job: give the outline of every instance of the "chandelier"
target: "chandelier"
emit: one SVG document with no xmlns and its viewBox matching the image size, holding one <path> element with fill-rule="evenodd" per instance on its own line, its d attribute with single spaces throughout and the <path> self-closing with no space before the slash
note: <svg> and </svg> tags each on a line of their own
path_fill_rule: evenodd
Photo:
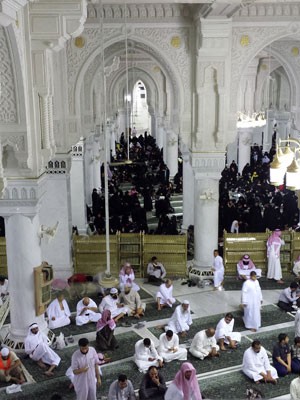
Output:
<svg viewBox="0 0 300 400">
<path fill-rule="evenodd" d="M 284 181 L 284 177 L 286 177 L 286 188 L 292 190 L 300 190 L 300 167 L 297 161 L 296 155 L 300 150 L 300 140 L 293 138 L 289 138 L 285 140 L 279 139 L 276 149 L 276 154 L 273 161 L 270 165 L 270 183 L 275 186 L 283 185 Z M 296 146 L 291 147 L 290 144 L 294 144 Z"/>
</svg>

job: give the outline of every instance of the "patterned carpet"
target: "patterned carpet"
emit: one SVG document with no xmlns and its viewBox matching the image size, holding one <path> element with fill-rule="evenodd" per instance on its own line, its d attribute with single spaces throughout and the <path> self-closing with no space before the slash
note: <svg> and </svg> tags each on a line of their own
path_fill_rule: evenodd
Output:
<svg viewBox="0 0 300 400">
<path fill-rule="evenodd" d="M 283 287 L 274 280 L 270 280 L 265 277 L 261 277 L 259 280 L 260 285 L 262 290 L 265 290 L 282 289 L 290 285 L 290 284 L 293 280 L 294 282 L 295 276 L 291 274 L 286 274 L 283 278 L 286 283 L 287 284 Z M 235 276 L 225 276 L 224 285 L 225 290 L 241 290 L 243 283 L 243 281 L 236 278 L 238 277 Z"/>
</svg>

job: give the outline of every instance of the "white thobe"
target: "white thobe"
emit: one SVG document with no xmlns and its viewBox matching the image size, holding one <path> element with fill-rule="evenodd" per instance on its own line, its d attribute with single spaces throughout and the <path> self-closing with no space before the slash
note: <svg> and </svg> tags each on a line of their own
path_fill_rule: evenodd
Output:
<svg viewBox="0 0 300 400">
<path fill-rule="evenodd" d="M 262 375 L 259 374 L 262 373 L 267 374 L 267 371 L 271 371 L 271 375 L 273 379 L 277 379 L 278 375 L 276 369 L 271 366 L 265 349 L 262 345 L 259 353 L 255 352 L 252 347 L 249 348 L 244 352 L 242 370 L 244 374 L 255 381 L 263 379 Z"/>
<path fill-rule="evenodd" d="M 267 278 L 270 279 L 280 280 L 282 277 L 282 273 L 280 259 L 280 247 L 285 244 L 285 242 L 279 238 L 278 242 L 273 242 L 271 245 L 267 244 L 268 267 Z"/>
<path fill-rule="evenodd" d="M 129 286 L 130 287 L 135 291 L 139 291 L 140 289 L 140 287 L 134 282 L 135 276 L 133 272 L 128 275 L 126 273 L 125 275 L 121 274 L 119 276 L 119 286 L 121 291 L 124 291 L 125 286 Z"/>
<path fill-rule="evenodd" d="M 260 278 L 262 273 L 262 270 L 254 267 L 250 269 L 247 268 L 243 269 L 237 262 L 237 268 L 238 276 L 240 277 L 241 275 L 246 276 L 247 279 L 250 279 L 250 274 L 252 271 L 256 272 L 257 277 Z"/>
<path fill-rule="evenodd" d="M 181 304 L 176 307 L 174 312 L 172 315 L 170 320 L 165 328 L 165 331 L 170 330 L 174 331 L 172 332 L 174 333 L 178 333 L 188 331 L 192 322 L 191 314 L 190 313 L 190 309 L 186 310 L 188 311 L 183 310 L 182 306 Z"/>
<path fill-rule="evenodd" d="M 214 274 L 214 286 L 215 288 L 219 287 L 222 283 L 224 279 L 224 268 L 223 261 L 222 257 L 218 255 L 218 256 L 215 257 L 213 262 Z"/>
<path fill-rule="evenodd" d="M 300 377 L 296 377 L 298 378 L 293 379 L 290 384 L 290 390 L 291 400 L 299 400 L 300 398 Z"/>
<path fill-rule="evenodd" d="M 245 305 L 244 310 L 244 316 L 243 318 L 246 329 L 258 329 L 261 325 L 261 303 L 263 299 L 261 289 L 258 281 L 250 279 L 243 283 L 242 292 L 242 304 Z"/>
<path fill-rule="evenodd" d="M 158 355 L 157 350 L 156 350 L 153 342 L 151 341 L 150 347 L 146 347 L 143 342 L 143 339 L 142 339 L 135 343 L 135 351 L 134 360 L 136 364 L 140 371 L 141 372 L 146 372 L 150 366 L 154 366 L 158 367 L 159 365 L 159 360 L 163 361 L 162 357 Z M 155 358 L 154 362 L 147 360 L 150 358 Z"/>
<path fill-rule="evenodd" d="M 300 261 L 295 261 L 294 264 L 293 271 L 296 276 L 299 276 L 300 274 Z"/>
<path fill-rule="evenodd" d="M 295 316 L 295 337 L 300 337 L 300 310 L 299 307 Z"/>
<path fill-rule="evenodd" d="M 96 400 L 96 383 L 95 379 L 96 375 L 96 371 L 95 369 L 98 363 L 98 357 L 96 351 L 93 347 L 89 347 L 89 351 L 85 354 L 81 353 L 80 349 L 74 352 L 72 356 L 71 365 L 72 371 L 82 368 L 89 367 L 87 371 L 76 375 L 74 374 L 73 382 L 76 395 L 76 400 Z"/>
<path fill-rule="evenodd" d="M 224 339 L 224 343 L 229 344 L 229 340 L 225 337 L 230 337 L 230 339 L 240 343 L 241 339 L 241 334 L 238 332 L 233 332 L 234 322 L 234 317 L 228 324 L 225 320 L 225 318 L 222 318 L 218 323 L 216 329 L 215 336 L 217 341 L 220 339 Z"/>
<path fill-rule="evenodd" d="M 165 362 L 169 362 L 173 360 L 187 360 L 187 352 L 186 348 L 179 347 L 179 339 L 177 334 L 173 333 L 171 340 L 167 340 L 166 333 L 162 333 L 159 338 L 159 341 L 158 352 Z M 169 350 L 171 349 L 176 349 L 176 351 L 174 352 Z"/>
<path fill-rule="evenodd" d="M 163 305 L 167 304 L 170 308 L 175 303 L 176 299 L 174 298 L 173 297 L 173 285 L 172 285 L 168 288 L 165 283 L 164 283 L 160 285 L 159 290 L 156 295 L 156 297 L 160 299 L 160 304 Z"/>
<path fill-rule="evenodd" d="M 91 299 L 89 299 L 89 303 L 88 306 L 83 305 L 83 300 L 80 300 L 77 304 L 76 313 L 77 311 L 76 321 L 76 325 L 79 326 L 86 324 L 90 322 L 96 322 L 101 318 L 101 314 L 96 312 L 92 310 L 87 310 L 83 313 L 81 314 L 82 311 L 84 307 L 89 307 L 97 308 L 97 306 L 95 302 Z"/>
<path fill-rule="evenodd" d="M 52 329 L 58 328 L 69 325 L 71 322 L 70 318 L 69 318 L 71 314 L 69 307 L 65 298 L 62 302 L 63 309 L 61 309 L 58 299 L 54 299 L 49 305 L 47 309 L 47 314 L 49 319 L 48 324 L 49 328 Z M 56 318 L 53 321 L 52 318 Z"/>
<path fill-rule="evenodd" d="M 217 344 L 215 336 L 209 337 L 206 334 L 205 330 L 202 330 L 195 335 L 192 341 L 192 342 L 191 346 L 189 350 L 191 354 L 198 358 L 202 360 L 209 355 L 213 348 L 215 348 L 217 352 L 219 350 L 219 346 Z"/>
<path fill-rule="evenodd" d="M 61 358 L 50 348 L 48 344 L 48 340 L 47 336 L 43 333 L 39 331 L 35 334 L 30 331 L 25 339 L 25 351 L 29 356 L 32 360 L 37 361 L 41 360 L 44 363 L 50 365 L 54 365 L 58 366 L 61 360 Z"/>
<path fill-rule="evenodd" d="M 129 314 L 130 313 L 130 309 L 126 306 L 122 307 L 118 307 L 119 299 L 115 299 L 110 295 L 106 295 L 102 300 L 99 306 L 99 309 L 101 313 L 106 309 L 110 310 L 111 313 L 111 317 L 114 318 L 121 314 L 121 313 L 125 314 Z"/>
<path fill-rule="evenodd" d="M 184 400 L 184 396 L 183 391 L 176 386 L 174 382 L 172 382 L 169 386 L 165 394 L 164 400 Z M 203 398 L 201 397 L 200 399 L 195 397 L 194 392 L 191 392 L 191 388 L 190 386 L 189 400 L 200 400 Z"/>
</svg>

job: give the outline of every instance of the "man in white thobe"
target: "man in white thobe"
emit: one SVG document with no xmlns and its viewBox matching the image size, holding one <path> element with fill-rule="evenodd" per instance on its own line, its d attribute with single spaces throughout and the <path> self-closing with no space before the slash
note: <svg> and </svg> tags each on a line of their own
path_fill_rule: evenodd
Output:
<svg viewBox="0 0 300 400">
<path fill-rule="evenodd" d="M 291 400 L 299 400 L 300 398 L 300 377 L 296 377 L 298 378 L 293 379 L 290 384 L 290 392 Z"/>
<path fill-rule="evenodd" d="M 166 282 L 161 284 L 159 288 L 159 290 L 156 295 L 157 301 L 157 308 L 159 311 L 164 307 L 172 307 L 172 306 L 176 301 L 176 300 L 173 296 L 173 287 L 171 279 L 167 279 Z"/>
<path fill-rule="evenodd" d="M 179 347 L 179 338 L 177 334 L 172 332 L 173 331 L 169 330 L 166 332 L 161 334 L 159 338 L 159 341 L 158 352 L 165 362 L 169 362 L 173 360 L 187 360 L 187 352 L 186 348 Z"/>
<path fill-rule="evenodd" d="M 48 323 L 49 329 L 54 329 L 69 325 L 71 322 L 70 317 L 71 313 L 68 305 L 66 300 L 64 298 L 64 294 L 60 292 L 57 296 L 57 298 L 52 301 L 49 305 L 47 309 L 47 314 L 49 319 Z"/>
<path fill-rule="evenodd" d="M 0 277 L 0 296 L 2 297 L 8 295 L 9 291 L 8 286 L 8 279 L 7 279 L 4 277 Z"/>
<path fill-rule="evenodd" d="M 257 282 L 256 272 L 253 270 L 250 274 L 250 279 L 245 281 L 242 288 L 242 305 L 244 309 L 244 315 L 243 319 L 246 328 L 252 330 L 250 331 L 256 332 L 261 325 L 261 305 L 263 301 L 261 289 L 258 280 Z"/>
<path fill-rule="evenodd" d="M 101 318 L 101 314 L 97 312 L 98 310 L 96 303 L 91 299 L 87 297 L 85 297 L 77 303 L 76 311 L 77 313 L 76 320 L 76 324 L 77 326 L 81 326 L 90 322 L 96 322 Z"/>
<path fill-rule="evenodd" d="M 219 355 L 218 350 L 219 352 L 219 347 L 217 344 L 215 336 L 215 328 L 208 328 L 197 333 L 193 338 L 191 346 L 189 350 L 192 355 L 202 360 L 207 357 L 218 357 Z"/>
<path fill-rule="evenodd" d="M 117 322 L 117 321 L 125 316 L 125 315 L 130 313 L 130 308 L 119 302 L 118 291 L 116 288 L 111 288 L 109 294 L 103 298 L 99 306 L 99 309 L 101 313 L 106 309 L 110 310 L 112 318 Z"/>
<path fill-rule="evenodd" d="M 267 279 L 273 279 L 277 281 L 277 283 L 284 283 L 282 280 L 282 272 L 280 260 L 280 247 L 286 243 L 281 239 L 281 231 L 278 229 L 276 229 L 269 238 L 267 242 L 267 250 L 268 266 Z"/>
<path fill-rule="evenodd" d="M 261 345 L 260 340 L 254 340 L 249 348 L 244 352 L 242 369 L 243 373 L 258 384 L 262 379 L 264 382 L 277 383 L 278 375 L 276 369 L 270 365 L 269 359 L 265 349 Z"/>
<path fill-rule="evenodd" d="M 74 375 L 73 381 L 74 387 L 76 394 L 76 400 L 96 400 L 97 396 L 96 391 L 96 387 L 101 385 L 101 378 L 99 370 L 98 365 L 99 360 L 95 349 L 89 346 L 89 342 L 87 338 L 82 338 L 78 340 L 79 349 L 74 352 L 72 356 L 71 365 L 72 370 Z"/>
<path fill-rule="evenodd" d="M 49 346 L 47 337 L 44 333 L 40 332 L 37 324 L 33 322 L 29 327 L 28 333 L 25 339 L 24 346 L 25 344 L 25 351 L 29 356 L 32 360 L 36 361 L 39 366 L 44 369 L 46 368 L 46 364 L 50 366 L 46 372 L 45 370 L 45 375 L 49 376 L 53 376 L 53 371 L 60 363 L 61 359 Z"/>
<path fill-rule="evenodd" d="M 251 271 L 255 271 L 259 279 L 261 276 L 261 269 L 256 268 L 253 262 L 248 254 L 245 254 L 239 261 L 237 264 L 237 270 L 239 279 L 244 279 L 242 280 L 250 279 L 250 273 Z"/>
<path fill-rule="evenodd" d="M 226 350 L 225 345 L 229 345 L 230 348 L 235 349 L 237 345 L 238 344 L 236 343 L 241 341 L 241 334 L 238 332 L 233 332 L 234 323 L 234 319 L 232 314 L 231 313 L 227 313 L 224 318 L 221 319 L 218 323 L 216 329 L 215 335 L 216 339 L 220 346 L 221 351 L 222 350 Z"/>
<path fill-rule="evenodd" d="M 214 251 L 214 258 L 212 270 L 214 273 L 214 290 L 223 290 L 224 272 L 224 268 L 223 259 L 219 254 L 218 250 L 216 248 Z"/>
<path fill-rule="evenodd" d="M 191 317 L 189 301 L 188 300 L 184 300 L 181 304 L 176 307 L 175 310 L 168 323 L 169 324 L 165 326 L 165 331 L 170 330 L 178 334 L 183 337 L 186 336 L 187 333 L 190 328 L 190 326 L 192 323 L 192 319 Z"/>
<path fill-rule="evenodd" d="M 150 366 L 161 367 L 163 366 L 163 360 L 161 356 L 159 356 L 153 342 L 149 338 L 145 338 L 138 341 L 135 345 L 135 351 L 134 360 L 136 364 L 139 369 L 139 371 L 145 373 Z"/>
</svg>

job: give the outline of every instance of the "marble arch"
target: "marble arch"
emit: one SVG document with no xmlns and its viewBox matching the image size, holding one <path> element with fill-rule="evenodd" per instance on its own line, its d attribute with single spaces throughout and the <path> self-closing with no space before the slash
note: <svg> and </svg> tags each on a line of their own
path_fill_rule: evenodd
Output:
<svg viewBox="0 0 300 400">
<path fill-rule="evenodd" d="M 173 102 L 170 109 L 171 115 L 171 121 L 172 119 L 172 113 L 175 109 L 179 116 L 184 109 L 184 95 L 183 84 L 179 73 L 176 69 L 174 65 L 167 61 L 166 57 L 158 46 L 154 47 L 152 43 L 148 43 L 148 41 L 143 38 L 138 38 L 131 35 L 130 40 L 137 43 L 136 49 L 141 50 L 152 58 L 157 64 L 169 81 L 171 90 L 170 97 Z M 78 71 L 74 84 L 74 90 L 69 90 L 69 94 L 74 96 L 75 110 L 74 108 L 75 115 L 80 115 L 80 94 L 86 72 L 90 65 L 101 52 L 101 48 L 99 47 L 91 52 L 85 59 Z M 116 55 L 118 55 L 116 51 L 113 51 L 114 45 L 120 42 L 119 38 L 108 40 L 105 44 L 105 53 L 110 52 L 108 60 Z"/>
</svg>

